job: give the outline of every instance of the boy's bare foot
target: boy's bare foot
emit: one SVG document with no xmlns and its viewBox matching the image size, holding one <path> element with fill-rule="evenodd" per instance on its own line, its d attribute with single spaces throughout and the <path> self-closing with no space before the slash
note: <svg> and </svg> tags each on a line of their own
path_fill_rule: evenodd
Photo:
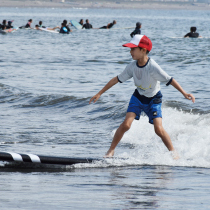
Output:
<svg viewBox="0 0 210 210">
<path fill-rule="evenodd" d="M 105 158 L 109 158 L 114 156 L 114 150 L 108 150 L 104 157 Z"/>
<path fill-rule="evenodd" d="M 175 149 L 173 152 L 172 150 L 172 156 L 174 160 L 178 160 L 180 158 L 179 155 Z"/>
</svg>

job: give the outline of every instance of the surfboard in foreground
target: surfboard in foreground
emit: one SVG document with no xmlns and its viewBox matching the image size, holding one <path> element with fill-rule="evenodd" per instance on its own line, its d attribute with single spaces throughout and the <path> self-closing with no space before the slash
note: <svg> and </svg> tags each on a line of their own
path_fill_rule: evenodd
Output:
<svg viewBox="0 0 210 210">
<path fill-rule="evenodd" d="M 82 29 L 82 25 L 77 22 L 78 21 L 72 20 L 70 21 L 72 25 L 73 26 L 77 29 Z"/>
<path fill-rule="evenodd" d="M 88 158 L 76 158 L 62 157 L 50 156 L 46 156 L 30 154 L 21 154 L 10 152 L 0 152 L 0 161 L 13 162 L 22 162 L 40 164 L 52 164 L 67 165 L 71 165 L 81 163 L 91 163 L 98 160 L 100 159 Z"/>
</svg>

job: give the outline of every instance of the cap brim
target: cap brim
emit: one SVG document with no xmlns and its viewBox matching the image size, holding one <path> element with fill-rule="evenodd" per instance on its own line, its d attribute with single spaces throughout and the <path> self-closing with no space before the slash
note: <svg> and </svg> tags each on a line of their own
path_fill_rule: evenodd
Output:
<svg viewBox="0 0 210 210">
<path fill-rule="evenodd" d="M 125 47 L 134 48 L 138 47 L 139 46 L 132 44 L 134 43 L 127 43 L 121 46 Z"/>
</svg>

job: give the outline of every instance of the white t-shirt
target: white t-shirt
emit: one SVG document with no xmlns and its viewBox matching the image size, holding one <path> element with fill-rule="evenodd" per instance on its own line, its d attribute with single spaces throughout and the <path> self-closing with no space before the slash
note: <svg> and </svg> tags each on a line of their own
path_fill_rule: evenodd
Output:
<svg viewBox="0 0 210 210">
<path fill-rule="evenodd" d="M 164 71 L 162 69 L 154 60 L 149 58 L 147 63 L 143 66 L 138 66 L 137 61 L 134 61 L 127 65 L 125 69 L 122 73 L 118 75 L 118 78 L 119 82 L 124 82 L 129 79 L 133 77 L 135 85 L 140 95 L 143 95 L 147 97 L 152 97 L 157 94 L 158 91 L 160 91 L 160 82 L 162 82 L 168 85 L 168 83 L 170 84 L 172 77 L 170 76 Z"/>
</svg>

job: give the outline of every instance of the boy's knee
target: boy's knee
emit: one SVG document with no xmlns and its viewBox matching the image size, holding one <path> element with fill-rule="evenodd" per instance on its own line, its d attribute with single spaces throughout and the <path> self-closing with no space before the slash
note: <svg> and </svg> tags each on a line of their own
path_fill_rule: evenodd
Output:
<svg viewBox="0 0 210 210">
<path fill-rule="evenodd" d="M 126 131 L 128 131 L 130 129 L 131 125 L 125 121 L 121 124 L 123 130 Z"/>
<path fill-rule="evenodd" d="M 155 132 L 159 137 L 160 135 L 160 137 L 164 135 L 164 130 L 162 126 L 156 126 L 155 128 Z"/>
</svg>

